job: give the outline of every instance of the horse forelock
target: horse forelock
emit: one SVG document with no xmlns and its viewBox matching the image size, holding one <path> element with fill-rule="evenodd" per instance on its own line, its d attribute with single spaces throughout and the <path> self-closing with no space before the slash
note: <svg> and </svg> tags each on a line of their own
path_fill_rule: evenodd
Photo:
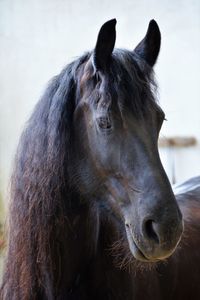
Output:
<svg viewBox="0 0 200 300">
<path fill-rule="evenodd" d="M 160 110 L 157 101 L 157 86 L 153 70 L 152 68 L 139 59 L 137 55 L 132 51 L 121 49 L 114 49 L 110 62 L 107 68 L 102 71 L 95 71 L 93 64 L 93 52 L 89 53 L 87 58 L 81 66 L 78 73 L 78 83 L 77 87 L 78 91 L 77 104 L 80 100 L 84 93 L 89 94 L 96 90 L 98 93 L 100 91 L 103 96 L 108 98 L 113 101 L 118 102 L 118 106 L 129 110 L 137 117 L 143 117 L 150 111 L 154 109 Z"/>
</svg>

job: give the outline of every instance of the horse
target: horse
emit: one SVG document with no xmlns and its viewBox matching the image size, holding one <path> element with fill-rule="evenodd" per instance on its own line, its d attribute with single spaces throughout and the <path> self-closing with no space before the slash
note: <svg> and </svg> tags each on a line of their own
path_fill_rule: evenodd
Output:
<svg viewBox="0 0 200 300">
<path fill-rule="evenodd" d="M 161 37 L 159 27 L 155 20 L 150 21 L 145 37 L 133 50 L 115 49 L 116 31 L 116 20 L 112 19 L 103 24 L 99 32 L 94 50 L 86 53 L 65 67 L 60 74 L 52 79 L 25 127 L 18 146 L 13 174 L 11 180 L 11 196 L 7 253 L 1 290 L 1 300 L 51 300 L 55 299 L 64 300 L 126 300 L 177 300 L 200 299 L 200 176 L 178 187 L 173 191 L 160 160 L 157 143 L 159 134 L 165 115 L 158 103 L 153 69 L 160 51 Z"/>
</svg>

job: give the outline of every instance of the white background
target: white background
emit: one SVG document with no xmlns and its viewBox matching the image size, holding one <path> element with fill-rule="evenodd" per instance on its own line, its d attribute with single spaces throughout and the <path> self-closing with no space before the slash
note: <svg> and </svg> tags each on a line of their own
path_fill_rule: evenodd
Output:
<svg viewBox="0 0 200 300">
<path fill-rule="evenodd" d="M 0 0 L 0 149 L 0 187 L 5 199 L 5 193 L 14 153 L 19 136 L 24 124 L 44 89 L 48 80 L 54 75 L 58 73 L 64 65 L 87 50 L 91 50 L 94 46 L 99 28 L 104 22 L 113 17 L 117 18 L 117 39 L 116 46 L 131 49 L 135 47 L 145 34 L 149 21 L 153 18 L 158 22 L 162 35 L 162 47 L 158 62 L 155 69 L 160 88 L 160 103 L 166 114 L 167 120 L 162 128 L 161 136 L 193 136 L 197 138 L 198 145 L 189 149 L 174 151 L 176 176 L 178 181 L 183 180 L 191 176 L 200 174 L 200 55 L 200 0 L 184 0 L 180 1 L 158 0 L 150 1 L 146 0 L 100 1 L 84 0 L 80 1 L 58 0 Z M 162 149 L 161 154 L 167 172 L 171 177 L 168 153 Z"/>
</svg>

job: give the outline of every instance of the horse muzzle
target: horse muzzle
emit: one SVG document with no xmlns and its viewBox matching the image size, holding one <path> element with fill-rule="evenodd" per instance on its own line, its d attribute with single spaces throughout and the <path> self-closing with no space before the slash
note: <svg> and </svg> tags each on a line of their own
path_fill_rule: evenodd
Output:
<svg viewBox="0 0 200 300">
<path fill-rule="evenodd" d="M 176 219 L 170 218 L 169 217 L 168 221 L 156 221 L 149 217 L 144 218 L 141 226 L 134 225 L 129 221 L 127 219 L 125 223 L 126 227 L 126 232 L 130 250 L 133 255 L 137 260 L 145 262 L 154 262 L 166 259 L 168 257 L 174 252 L 181 238 L 183 230 L 183 225 L 182 216 L 180 210 Z"/>
</svg>

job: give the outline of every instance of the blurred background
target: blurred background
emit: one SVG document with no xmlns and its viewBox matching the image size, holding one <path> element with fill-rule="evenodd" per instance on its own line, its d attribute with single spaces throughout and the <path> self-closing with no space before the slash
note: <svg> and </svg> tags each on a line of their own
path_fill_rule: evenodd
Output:
<svg viewBox="0 0 200 300">
<path fill-rule="evenodd" d="M 17 143 L 24 124 L 32 112 L 33 108 L 43 92 L 49 79 L 56 74 L 68 63 L 85 51 L 90 50 L 94 47 L 99 29 L 103 23 L 113 17 L 117 18 L 117 37 L 116 46 L 125 48 L 133 49 L 145 35 L 149 21 L 153 18 L 158 22 L 162 36 L 162 45 L 160 55 L 155 70 L 159 87 L 159 101 L 166 114 L 167 120 L 164 124 L 161 133 L 160 152 L 163 163 L 171 182 L 179 182 L 196 175 L 200 174 L 200 38 L 200 0 L 194 0 L 139 0 L 118 0 L 112 1 L 78 0 L 0 0 L 0 119 L 0 220 L 3 225 L 8 199 L 8 184 L 14 155 Z M 3 244 L 3 240 L 0 236 L 0 248 Z"/>
</svg>

